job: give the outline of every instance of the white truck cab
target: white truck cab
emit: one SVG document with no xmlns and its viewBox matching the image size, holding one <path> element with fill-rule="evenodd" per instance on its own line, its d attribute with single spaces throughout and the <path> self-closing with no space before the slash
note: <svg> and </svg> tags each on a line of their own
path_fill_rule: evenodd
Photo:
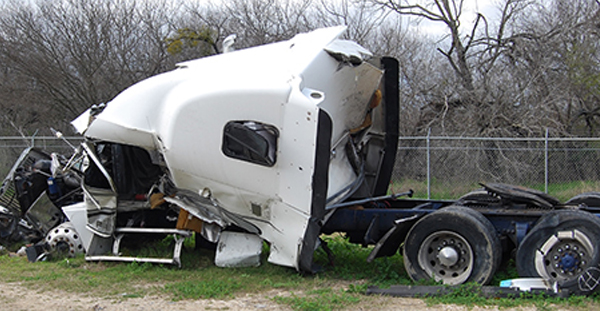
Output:
<svg viewBox="0 0 600 311">
<path fill-rule="evenodd" d="M 103 110 L 81 115 L 73 124 L 86 138 L 84 148 L 90 159 L 84 185 L 87 228 L 94 237 L 85 243 L 88 255 L 108 251 L 107 246 L 97 247 L 111 241 L 118 226 L 118 213 L 142 209 L 154 209 L 159 203 L 175 207 L 201 222 L 201 227 L 194 229 L 211 242 L 219 242 L 222 233 L 232 229 L 270 244 L 269 262 L 306 271 L 311 271 L 312 255 L 317 245 L 321 227 L 336 204 L 354 196 L 365 197 L 385 193 L 389 176 L 380 177 L 383 163 L 394 163 L 395 145 L 391 146 L 386 159 L 385 140 L 393 141 L 397 126 L 397 92 L 385 91 L 384 65 L 367 50 L 354 42 L 339 39 L 346 27 L 332 27 L 298 35 L 290 40 L 213 56 L 182 63 L 175 70 L 149 78 L 130 87 L 110 101 Z M 396 115 L 386 122 L 386 108 Z M 393 60 L 389 68 L 398 67 Z"/>
</svg>

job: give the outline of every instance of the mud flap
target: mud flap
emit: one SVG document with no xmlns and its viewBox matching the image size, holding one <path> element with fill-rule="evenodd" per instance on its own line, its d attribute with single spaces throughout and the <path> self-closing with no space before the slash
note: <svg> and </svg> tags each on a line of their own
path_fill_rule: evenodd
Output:
<svg viewBox="0 0 600 311">
<path fill-rule="evenodd" d="M 312 218 L 308 221 L 308 226 L 304 238 L 300 247 L 299 266 L 299 270 L 302 272 L 312 274 L 318 272 L 318 268 L 313 264 L 313 255 L 318 245 L 318 241 L 320 233 L 321 226 L 316 219 Z"/>
<path fill-rule="evenodd" d="M 387 256 L 393 256 L 398 250 L 400 246 L 403 241 L 403 237 L 405 237 L 414 224 L 424 215 L 416 215 L 410 216 L 408 217 L 399 219 L 395 221 L 395 225 L 377 242 L 373 250 L 369 255 L 366 262 L 372 262 L 376 258 Z"/>
</svg>

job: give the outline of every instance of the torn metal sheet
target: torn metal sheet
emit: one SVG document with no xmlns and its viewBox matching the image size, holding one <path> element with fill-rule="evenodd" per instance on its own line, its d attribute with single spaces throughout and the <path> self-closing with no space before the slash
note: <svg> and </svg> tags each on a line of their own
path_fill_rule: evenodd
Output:
<svg viewBox="0 0 600 311">
<path fill-rule="evenodd" d="M 373 56 L 371 52 L 366 49 L 353 41 L 345 40 L 336 40 L 325 47 L 325 51 L 326 51 L 342 61 L 346 61 L 355 64 L 359 64 L 363 61 Z"/>
</svg>

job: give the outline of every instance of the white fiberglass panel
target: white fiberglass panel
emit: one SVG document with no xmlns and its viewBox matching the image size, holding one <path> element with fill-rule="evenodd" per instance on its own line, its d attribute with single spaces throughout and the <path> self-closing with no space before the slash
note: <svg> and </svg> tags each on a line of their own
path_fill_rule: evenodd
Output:
<svg viewBox="0 0 600 311">
<path fill-rule="evenodd" d="M 179 96 L 190 97 L 184 92 L 192 92 L 197 98 L 206 93 L 214 93 L 216 89 L 228 92 L 235 92 L 241 89 L 249 89 L 259 85 L 268 85 L 270 80 L 282 84 L 294 77 L 303 76 L 302 72 L 314 62 L 316 57 L 323 58 L 323 48 L 345 31 L 345 27 L 331 27 L 296 36 L 290 40 L 181 63 L 179 69 L 152 77 L 130 87 L 113 99 L 90 126 L 85 134 L 88 137 L 135 145 L 148 148 L 157 148 L 153 134 L 163 139 L 166 135 L 160 133 L 160 121 L 156 118 L 170 114 L 171 109 L 167 106 L 167 101 L 171 102 Z"/>
<path fill-rule="evenodd" d="M 170 105 L 169 113 L 165 113 L 160 132 L 166 149 L 164 153 L 174 179 L 175 184 L 179 187 L 194 191 L 198 191 L 208 187 L 222 204 L 236 209 L 246 205 L 239 201 L 242 197 L 234 195 L 238 188 L 259 194 L 271 196 L 275 194 L 274 188 L 277 183 L 276 167 L 269 167 L 229 157 L 222 152 L 223 132 L 226 124 L 231 121 L 254 121 L 268 124 L 280 129 L 281 121 L 281 108 L 286 99 L 289 91 L 287 85 L 278 85 L 280 89 L 274 86 L 270 89 L 263 88 L 225 93 L 218 89 L 210 96 L 205 95 L 201 98 L 179 98 Z"/>
<path fill-rule="evenodd" d="M 343 188 L 349 185 L 356 179 L 356 175 L 348 161 L 345 150 L 350 130 L 357 128 L 363 123 L 368 112 L 370 100 L 373 94 L 378 87 L 383 73 L 380 69 L 368 63 L 363 63 L 356 67 L 348 65 L 332 64 L 325 61 L 318 67 L 310 66 L 305 76 L 305 86 L 320 87 L 325 93 L 325 100 L 318 106 L 330 115 L 333 121 L 332 142 L 332 155 L 329 172 L 329 180 L 328 197 L 338 192 Z M 330 66 L 337 66 L 334 71 Z"/>
<path fill-rule="evenodd" d="M 313 180 L 317 130 L 319 110 L 317 106 L 322 100 L 323 93 L 299 90 L 300 81 L 295 79 L 290 98 L 290 104 L 286 106 L 283 123 L 282 136 L 280 140 L 280 157 L 278 161 L 281 181 L 278 192 L 284 202 L 304 213 L 310 215 L 310 211 L 312 196 L 312 184 Z"/>
</svg>

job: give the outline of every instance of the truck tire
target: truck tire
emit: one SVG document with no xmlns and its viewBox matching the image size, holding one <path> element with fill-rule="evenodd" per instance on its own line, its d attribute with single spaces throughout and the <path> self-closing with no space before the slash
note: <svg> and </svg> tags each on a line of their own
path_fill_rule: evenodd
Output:
<svg viewBox="0 0 600 311">
<path fill-rule="evenodd" d="M 569 287 L 575 291 L 581 275 L 587 270 L 597 270 L 600 259 L 600 252 L 597 244 L 600 239 L 600 219 L 592 214 L 587 212 L 575 210 L 557 210 L 549 213 L 541 217 L 533 228 L 525 237 L 518 247 L 516 259 L 517 271 L 521 277 L 539 277 L 557 282 L 560 287 Z M 588 286 L 587 290 L 595 290 L 596 284 L 592 287 Z"/>
<path fill-rule="evenodd" d="M 476 211 L 466 207 L 452 205 L 430 214 L 424 217 L 413 226 L 407 235 L 403 250 L 405 268 L 410 277 L 415 281 L 431 279 L 450 285 L 455 285 L 470 282 L 485 284 L 490 281 L 501 260 L 501 246 L 495 229 L 488 219 Z"/>
<path fill-rule="evenodd" d="M 491 238 L 490 244 L 493 249 L 495 262 L 495 267 L 497 268 L 501 265 L 502 261 L 502 256 L 503 252 L 502 245 L 499 238 L 497 231 L 490 221 L 482 214 L 472 208 L 454 205 L 450 205 L 445 208 L 447 210 L 460 210 L 470 214 L 477 219 L 485 226 L 487 231 L 495 238 Z"/>
</svg>

